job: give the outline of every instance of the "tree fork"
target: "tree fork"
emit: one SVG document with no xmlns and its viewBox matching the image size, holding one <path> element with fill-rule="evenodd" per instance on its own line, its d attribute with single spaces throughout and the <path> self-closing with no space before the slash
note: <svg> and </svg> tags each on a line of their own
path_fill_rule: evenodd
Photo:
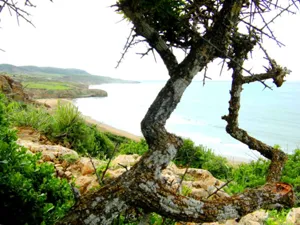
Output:
<svg viewBox="0 0 300 225">
<path fill-rule="evenodd" d="M 233 41 L 233 50 L 237 51 L 239 43 L 229 38 L 238 38 L 239 42 L 242 36 L 231 37 L 233 33 L 237 31 L 237 26 L 241 11 L 249 1 L 226 0 L 222 4 L 222 9 L 215 11 L 214 20 L 209 30 L 203 35 L 187 29 L 187 32 L 191 32 L 192 43 L 184 60 L 180 64 L 171 50 L 170 44 L 163 39 L 160 32 L 149 25 L 143 16 L 144 12 L 139 12 L 139 1 L 120 0 L 116 6 L 133 22 L 136 34 L 146 39 L 150 46 L 157 51 L 167 67 L 170 77 L 165 86 L 160 92 L 150 107 L 141 124 L 143 134 L 149 146 L 149 151 L 143 155 L 139 162 L 119 177 L 97 191 L 82 197 L 76 205 L 64 219 L 56 224 L 110 224 L 123 211 L 131 207 L 139 207 L 148 212 L 152 211 L 168 217 L 182 221 L 197 222 L 211 222 L 241 217 L 257 209 L 276 204 L 287 206 L 292 206 L 294 202 L 294 194 L 291 186 L 279 182 L 282 168 L 284 164 L 285 155 L 282 151 L 277 150 L 250 136 L 238 126 L 238 114 L 240 106 L 240 96 L 243 84 L 269 78 L 273 79 L 276 84 L 281 84 L 286 71 L 272 62 L 272 68 L 265 73 L 247 77 L 242 76 L 242 66 L 246 56 L 253 48 L 239 48 L 244 51 L 229 57 L 234 69 L 233 76 L 229 114 L 223 117 L 228 123 L 226 129 L 231 136 L 246 144 L 252 149 L 257 150 L 266 157 L 272 160 L 267 179 L 268 183 L 262 187 L 248 190 L 240 194 L 227 198 L 216 200 L 193 199 L 180 195 L 162 182 L 161 177 L 161 172 L 175 156 L 178 148 L 183 144 L 180 138 L 167 132 L 164 125 L 179 102 L 184 92 L 196 74 L 204 69 L 210 61 L 219 57 L 226 58 L 232 49 L 228 49 Z"/>
</svg>

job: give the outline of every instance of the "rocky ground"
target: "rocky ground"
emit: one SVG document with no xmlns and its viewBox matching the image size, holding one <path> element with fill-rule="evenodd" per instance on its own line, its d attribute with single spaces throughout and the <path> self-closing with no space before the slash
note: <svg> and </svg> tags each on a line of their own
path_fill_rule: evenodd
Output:
<svg viewBox="0 0 300 225">
<path fill-rule="evenodd" d="M 75 185 L 79 190 L 80 194 L 83 195 L 90 191 L 94 190 L 100 187 L 99 180 L 102 176 L 101 171 L 105 170 L 107 162 L 96 159 L 92 159 L 88 157 L 81 157 L 73 150 L 58 145 L 54 145 L 43 136 L 30 128 L 18 128 L 18 144 L 27 148 L 29 154 L 34 154 L 38 152 L 42 154 L 41 162 L 46 162 L 52 164 L 55 168 L 57 177 L 65 178 L 72 182 L 74 181 Z M 175 164 L 171 164 L 163 172 L 163 181 L 182 194 L 192 197 L 204 199 L 215 199 L 229 195 L 223 190 L 216 191 L 224 185 L 224 182 L 213 177 L 210 172 L 200 169 L 195 169 L 191 168 L 187 170 L 184 168 L 178 168 Z M 137 155 L 118 155 L 111 163 L 103 179 L 102 184 L 119 176 L 137 162 L 141 157 Z M 238 222 L 234 220 L 225 221 L 224 223 L 205 223 L 205 225 L 254 225 L 263 225 L 268 217 L 268 212 L 261 210 L 248 215 L 244 217 Z M 293 224 L 300 225 L 300 208 L 294 208 L 287 216 L 287 224 Z M 194 223 L 182 223 L 178 222 L 177 225 L 194 225 Z M 97 177 L 96 170 L 99 172 Z"/>
</svg>

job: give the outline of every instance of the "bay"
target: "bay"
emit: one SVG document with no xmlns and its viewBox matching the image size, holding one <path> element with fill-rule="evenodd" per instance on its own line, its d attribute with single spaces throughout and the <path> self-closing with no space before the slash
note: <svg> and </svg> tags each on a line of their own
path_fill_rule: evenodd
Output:
<svg viewBox="0 0 300 225">
<path fill-rule="evenodd" d="M 169 131 L 193 140 L 197 144 L 201 144 L 212 149 L 218 154 L 229 157 L 248 159 L 257 159 L 259 154 L 249 150 L 247 146 L 233 139 L 225 130 L 226 122 L 220 118 L 228 113 L 229 92 L 231 84 L 229 81 L 208 81 L 204 87 L 201 81 L 195 81 L 189 86 L 176 109 L 173 113 L 168 121 L 166 126 Z M 279 145 L 288 153 L 300 147 L 300 82 L 291 82 L 287 81 L 281 88 L 264 89 L 263 85 L 259 83 L 244 85 L 244 90 L 242 94 L 240 115 L 239 119 L 241 128 L 247 130 L 249 134 L 265 142 L 270 145 Z M 161 81 L 152 81 L 135 84 L 112 84 L 94 85 L 89 88 L 103 89 L 108 92 L 108 97 L 102 98 L 83 98 L 74 100 L 74 103 L 82 113 L 98 121 L 128 132 L 138 135 L 142 135 L 140 129 L 140 122 L 158 93 L 163 86 L 165 82 Z"/>
</svg>

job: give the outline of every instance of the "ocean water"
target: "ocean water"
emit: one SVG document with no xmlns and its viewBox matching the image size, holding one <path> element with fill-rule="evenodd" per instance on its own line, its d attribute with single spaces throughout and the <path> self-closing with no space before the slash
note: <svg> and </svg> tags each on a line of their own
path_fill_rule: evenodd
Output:
<svg viewBox="0 0 300 225">
<path fill-rule="evenodd" d="M 253 151 L 249 150 L 247 146 L 232 138 L 225 130 L 226 122 L 220 118 L 228 113 L 229 90 L 231 83 L 228 81 L 214 81 L 206 82 L 205 87 L 200 81 L 196 81 L 189 86 L 176 109 L 168 121 L 166 126 L 168 130 L 184 137 L 192 139 L 197 144 L 201 144 L 212 149 L 218 154 L 228 157 L 248 159 L 256 159 L 260 155 Z M 295 149 L 300 147 L 300 82 L 286 82 L 280 89 L 274 86 L 273 90 L 265 89 L 263 85 L 258 83 L 256 84 L 244 85 L 244 91 L 242 92 L 241 107 L 239 120 L 240 127 L 248 131 L 249 134 L 270 145 L 280 145 L 287 152 L 291 152 Z M 90 88 L 99 88 L 108 91 L 108 97 L 102 98 L 83 98 L 74 100 L 75 104 L 84 115 L 87 115 L 98 121 L 109 125 L 119 129 L 125 130 L 137 135 L 142 135 L 140 129 L 140 122 L 159 91 L 163 87 L 164 82 L 156 82 L 152 81 L 135 84 L 107 84 L 90 86 Z"/>
</svg>

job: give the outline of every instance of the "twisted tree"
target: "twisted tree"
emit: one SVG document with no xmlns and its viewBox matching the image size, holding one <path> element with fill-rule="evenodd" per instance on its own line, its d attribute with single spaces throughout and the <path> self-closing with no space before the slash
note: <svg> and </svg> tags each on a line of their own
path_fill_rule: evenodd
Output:
<svg viewBox="0 0 300 225">
<path fill-rule="evenodd" d="M 238 120 L 242 87 L 246 83 L 260 82 L 267 87 L 265 80 L 272 79 L 278 88 L 282 85 L 285 77 L 290 71 L 280 66 L 271 58 L 263 47 L 262 42 L 264 38 L 272 39 L 281 45 L 276 39 L 270 26 L 279 15 L 286 12 L 293 13 L 292 10 L 297 8 L 298 1 L 287 0 L 283 1 L 262 0 L 119 0 L 115 6 L 133 25 L 132 31 L 125 48 L 125 52 L 132 45 L 147 41 L 149 48 L 145 54 L 151 51 L 157 52 L 162 59 L 169 73 L 169 79 L 152 104 L 141 123 L 141 129 L 150 149 L 135 166 L 97 191 L 82 197 L 64 219 L 56 224 L 109 224 L 123 211 L 132 207 L 138 207 L 143 209 L 147 212 L 155 212 L 161 215 L 181 221 L 208 222 L 237 218 L 261 208 L 270 207 L 277 205 L 290 206 L 294 205 L 294 194 L 291 186 L 280 182 L 281 174 L 286 158 L 285 153 L 258 140 L 239 127 Z M 271 161 L 266 184 L 259 188 L 247 190 L 241 194 L 216 200 L 195 199 L 182 196 L 161 181 L 161 173 L 175 156 L 178 148 L 182 145 L 182 139 L 164 129 L 166 122 L 178 104 L 185 90 L 190 84 L 197 73 L 205 71 L 209 63 L 217 59 L 222 59 L 232 73 L 232 84 L 230 92 L 229 113 L 222 118 L 227 122 L 226 130 L 232 137 L 248 145 L 250 149 L 258 152 Z M 250 70 L 244 67 L 244 63 L 253 49 L 257 44 L 265 54 L 269 65 L 263 73 L 253 75 Z M 186 55 L 183 60 L 179 63 L 173 49 L 183 50 Z"/>
<path fill-rule="evenodd" d="M 207 0 L 203 1 L 193 0 L 119 0 L 115 6 L 134 25 L 125 47 L 125 53 L 130 46 L 142 42 L 148 42 L 149 48 L 145 54 L 153 50 L 157 52 L 162 59 L 169 73 L 169 79 L 152 104 L 141 123 L 142 132 L 149 146 L 149 150 L 134 167 L 98 191 L 82 197 L 72 211 L 59 224 L 109 224 L 123 211 L 131 207 L 139 207 L 148 212 L 155 212 L 161 215 L 181 221 L 208 222 L 240 217 L 255 210 L 272 205 L 292 206 L 294 202 L 294 196 L 291 186 L 280 183 L 281 172 L 286 158 L 285 153 L 266 144 L 249 135 L 245 130 L 239 128 L 238 120 L 242 87 L 244 83 L 260 82 L 266 86 L 265 80 L 270 79 L 279 87 L 283 84 L 285 76 L 290 72 L 286 69 L 280 66 L 267 53 L 262 44 L 263 38 L 270 38 L 282 45 L 276 39 L 269 25 L 281 14 L 285 12 L 291 12 L 292 7 L 297 7 L 298 1 L 282 1 L 262 0 L 258 1 L 240 0 Z M 194 199 L 179 195 L 161 181 L 161 173 L 175 156 L 178 148 L 183 144 L 181 138 L 168 132 L 165 128 L 166 122 L 179 102 L 184 92 L 198 72 L 205 70 L 209 63 L 216 59 L 222 59 L 232 73 L 232 84 L 230 92 L 229 113 L 222 118 L 227 122 L 226 131 L 234 138 L 248 145 L 250 149 L 257 151 L 271 161 L 266 184 L 260 188 L 247 190 L 243 193 L 231 197 L 215 200 Z M 256 44 L 260 46 L 270 64 L 262 74 L 253 74 L 243 66 L 249 55 Z M 187 56 L 179 63 L 172 49 L 178 49 L 184 51 Z M 268 20 L 264 16 L 269 13 L 274 16 Z"/>
</svg>

